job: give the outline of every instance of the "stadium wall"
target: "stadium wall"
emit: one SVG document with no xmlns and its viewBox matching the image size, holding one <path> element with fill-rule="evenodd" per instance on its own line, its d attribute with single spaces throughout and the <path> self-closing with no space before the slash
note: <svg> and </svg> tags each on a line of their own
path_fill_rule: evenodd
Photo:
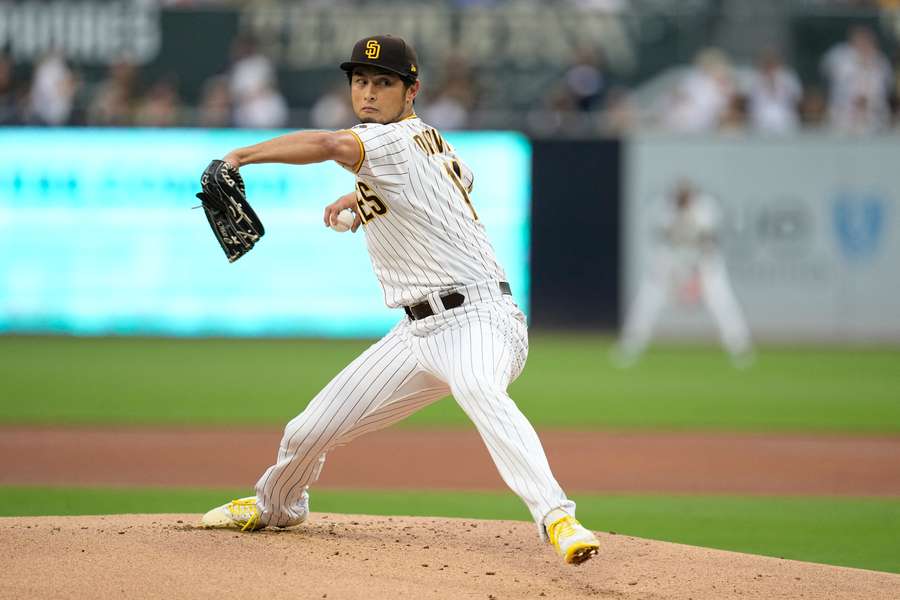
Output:
<svg viewBox="0 0 900 600">
<path fill-rule="evenodd" d="M 531 272 L 532 276 L 532 323 L 539 328 L 575 330 L 614 330 L 618 325 L 619 299 L 621 163 L 621 143 L 616 139 L 584 141 L 560 140 L 533 140 L 532 234 Z"/>
<path fill-rule="evenodd" d="M 717 198 L 724 213 L 719 236 L 735 291 L 757 341 L 900 342 L 900 170 L 900 145 L 896 136 L 857 138 L 808 134 L 789 138 L 635 136 L 625 146 L 623 299 L 632 299 L 651 250 L 653 206 L 676 181 L 686 179 Z M 660 322 L 660 335 L 677 339 L 713 337 L 714 332 L 708 315 L 696 305 L 673 305 Z"/>
</svg>

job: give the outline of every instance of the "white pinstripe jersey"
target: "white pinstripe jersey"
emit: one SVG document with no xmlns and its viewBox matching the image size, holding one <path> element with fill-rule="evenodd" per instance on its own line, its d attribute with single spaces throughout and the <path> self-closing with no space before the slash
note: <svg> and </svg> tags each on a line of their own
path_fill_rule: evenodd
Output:
<svg viewBox="0 0 900 600">
<path fill-rule="evenodd" d="M 360 143 L 362 154 L 359 164 L 347 168 L 357 175 L 357 202 L 374 271 L 383 289 L 387 306 L 394 308 L 423 301 L 428 294 L 452 289 L 477 282 L 506 280 L 505 272 L 499 263 L 470 199 L 474 178 L 473 174 L 438 132 L 413 115 L 401 121 L 388 124 L 361 124 L 350 129 Z"/>
</svg>

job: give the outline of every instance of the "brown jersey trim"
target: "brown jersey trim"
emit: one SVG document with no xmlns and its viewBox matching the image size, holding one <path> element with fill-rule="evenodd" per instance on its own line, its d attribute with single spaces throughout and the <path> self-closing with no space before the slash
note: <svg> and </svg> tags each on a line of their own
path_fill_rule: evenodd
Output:
<svg viewBox="0 0 900 600">
<path fill-rule="evenodd" d="M 359 145 L 361 154 L 360 158 L 357 164 L 354 166 L 353 171 L 354 173 L 358 173 L 365 159 L 366 154 L 365 147 L 359 135 L 354 131 L 350 129 L 343 130 L 344 131 L 353 135 Z"/>
</svg>

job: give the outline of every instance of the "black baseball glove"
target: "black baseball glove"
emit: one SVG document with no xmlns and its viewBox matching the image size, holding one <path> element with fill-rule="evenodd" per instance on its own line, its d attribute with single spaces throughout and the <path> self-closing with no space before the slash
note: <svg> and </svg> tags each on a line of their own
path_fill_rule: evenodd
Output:
<svg viewBox="0 0 900 600">
<path fill-rule="evenodd" d="M 213 232 L 230 262 L 235 261 L 253 248 L 254 244 L 264 235 L 264 227 L 246 198 L 244 182 L 238 171 L 222 160 L 213 160 L 206 168 L 201 177 L 202 192 L 197 194 Z"/>
</svg>

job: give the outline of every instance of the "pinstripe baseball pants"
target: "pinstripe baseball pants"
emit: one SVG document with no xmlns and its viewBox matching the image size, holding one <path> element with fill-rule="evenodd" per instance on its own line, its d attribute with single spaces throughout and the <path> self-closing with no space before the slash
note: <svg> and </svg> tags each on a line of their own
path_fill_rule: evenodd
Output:
<svg viewBox="0 0 900 600">
<path fill-rule="evenodd" d="M 306 488 L 318 478 L 327 452 L 362 435 L 388 426 L 451 393 L 479 431 L 504 481 L 526 504 L 544 537 L 543 518 L 556 507 L 574 515 L 575 504 L 568 500 L 553 475 L 535 430 L 506 393 L 507 386 L 520 374 L 528 354 L 526 319 L 510 297 L 501 295 L 495 283 L 461 287 L 468 300 L 465 305 L 445 311 L 434 294 L 429 300 L 441 312 L 415 322 L 405 318 L 337 375 L 285 429 L 276 461 L 255 485 L 262 523 L 274 526 L 290 526 L 306 519 Z"/>
</svg>

